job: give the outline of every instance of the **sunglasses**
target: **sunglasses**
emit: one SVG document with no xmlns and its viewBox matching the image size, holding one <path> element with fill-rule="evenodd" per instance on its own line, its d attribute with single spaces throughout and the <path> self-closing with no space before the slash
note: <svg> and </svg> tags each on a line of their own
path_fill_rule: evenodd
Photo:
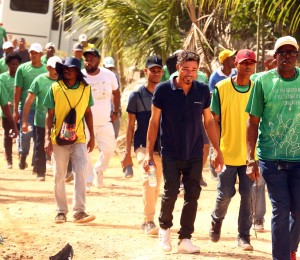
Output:
<svg viewBox="0 0 300 260">
<path fill-rule="evenodd" d="M 292 50 L 278 50 L 280 51 L 276 51 L 276 55 L 277 54 L 280 56 L 284 57 L 288 55 L 292 57 L 297 57 L 298 55 L 298 51 Z"/>
</svg>

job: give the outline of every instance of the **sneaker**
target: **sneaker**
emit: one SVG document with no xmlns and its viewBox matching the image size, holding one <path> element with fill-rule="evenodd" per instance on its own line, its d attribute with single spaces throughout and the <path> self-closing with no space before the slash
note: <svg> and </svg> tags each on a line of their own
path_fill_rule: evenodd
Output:
<svg viewBox="0 0 300 260">
<path fill-rule="evenodd" d="M 66 222 L 67 218 L 66 220 L 66 215 L 63 213 L 58 213 L 55 218 L 54 222 L 58 224 Z"/>
<path fill-rule="evenodd" d="M 250 243 L 250 237 L 238 237 L 238 247 L 240 247 L 245 251 L 253 251 L 253 247 Z"/>
<path fill-rule="evenodd" d="M 298 251 L 295 251 L 291 252 L 290 260 L 296 260 L 296 252 Z"/>
<path fill-rule="evenodd" d="M 253 229 L 257 232 L 263 232 L 264 230 L 264 224 L 262 220 L 257 220 L 255 221 L 254 221 L 253 225 Z"/>
<path fill-rule="evenodd" d="M 6 168 L 8 169 L 12 169 L 12 163 L 11 162 L 7 162 Z"/>
<path fill-rule="evenodd" d="M 178 253 L 187 254 L 193 254 L 200 253 L 200 248 L 198 247 L 193 245 L 190 239 L 182 239 L 178 244 Z"/>
<path fill-rule="evenodd" d="M 68 172 L 65 178 L 65 182 L 68 182 L 66 183 L 73 181 L 74 180 L 74 176 L 73 172 L 69 172 L 69 174 Z"/>
<path fill-rule="evenodd" d="M 28 164 L 26 162 L 26 157 L 22 156 L 20 156 L 19 167 L 20 170 L 23 170 L 28 167 Z"/>
<path fill-rule="evenodd" d="M 46 168 L 47 170 L 51 170 L 52 168 L 52 164 L 50 160 L 47 160 L 46 164 Z"/>
<path fill-rule="evenodd" d="M 141 227 L 145 234 L 150 235 L 157 235 L 158 233 L 158 229 L 153 221 L 148 221 L 150 222 L 146 222 L 142 224 L 142 227 Z"/>
<path fill-rule="evenodd" d="M 37 176 L 36 182 L 37 181 L 41 182 L 45 181 L 45 176 Z"/>
<path fill-rule="evenodd" d="M 103 188 L 103 173 L 101 171 L 97 173 L 98 172 L 94 171 L 94 175 L 93 186 L 95 186 L 95 187 L 100 189 Z"/>
<path fill-rule="evenodd" d="M 207 182 L 205 182 L 205 179 L 204 181 L 203 176 L 200 181 L 200 186 L 205 187 L 207 187 Z"/>
<path fill-rule="evenodd" d="M 77 212 L 73 215 L 74 219 L 73 222 L 76 223 L 85 223 L 93 221 L 96 217 L 93 215 L 89 215 L 84 212 Z"/>
<path fill-rule="evenodd" d="M 209 231 L 209 236 L 211 241 L 214 242 L 218 242 L 220 238 L 222 222 L 218 222 L 212 221 L 211 223 L 211 227 Z"/>
<path fill-rule="evenodd" d="M 172 249 L 170 237 L 170 229 L 164 229 L 160 228 L 159 231 L 159 245 L 162 250 L 166 252 L 170 252 Z"/>
</svg>

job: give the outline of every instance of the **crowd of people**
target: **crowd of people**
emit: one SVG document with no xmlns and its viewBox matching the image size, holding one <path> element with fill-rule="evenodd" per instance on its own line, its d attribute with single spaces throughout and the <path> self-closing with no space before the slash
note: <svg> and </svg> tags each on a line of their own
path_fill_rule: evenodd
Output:
<svg viewBox="0 0 300 260">
<path fill-rule="evenodd" d="M 300 185 L 300 152 L 298 140 L 298 131 L 300 108 L 300 70 L 297 66 L 299 46 L 295 38 L 285 36 L 277 39 L 273 50 L 266 52 L 263 72 L 255 73 L 257 58 L 252 49 L 242 49 L 237 51 L 226 49 L 219 52 L 220 68 L 208 76 L 199 70 L 200 56 L 192 50 L 179 50 L 172 54 L 165 65 L 159 56 L 151 55 L 146 59 L 144 71 L 147 82 L 130 94 L 126 110 L 127 120 L 125 151 L 121 163 L 125 178 L 133 178 L 133 151 L 144 178 L 142 185 L 143 217 L 141 228 L 146 235 L 158 235 L 160 248 L 167 253 L 172 250 L 170 230 L 173 225 L 173 212 L 180 189 L 184 191 L 184 204 L 182 209 L 178 234 L 178 252 L 185 254 L 200 253 L 200 248 L 191 242 L 197 212 L 198 202 L 203 186 L 207 185 L 202 175 L 203 166 L 209 157 L 211 177 L 218 182 L 216 200 L 211 216 L 211 223 L 208 234 L 211 241 L 218 242 L 221 238 L 221 230 L 231 199 L 236 193 L 236 183 L 240 197 L 240 206 L 238 215 L 237 244 L 242 250 L 254 251 L 250 241 L 250 229 L 263 232 L 266 210 L 265 185 L 268 192 L 273 210 L 271 222 L 273 260 L 295 260 L 300 234 L 300 202 L 297 197 Z M 2 45 L 3 56 L 0 60 L 0 103 L 2 110 L 2 117 L 4 153 L 8 170 L 13 167 L 12 145 L 15 137 L 19 156 L 18 168 L 25 170 L 30 162 L 37 181 L 45 181 L 47 161 L 52 160 L 54 176 L 54 192 L 57 208 L 54 223 L 63 223 L 67 221 L 68 206 L 65 183 L 74 180 L 74 189 L 72 210 L 74 223 L 86 223 L 94 220 L 96 216 L 86 213 L 86 195 L 93 186 L 99 189 L 103 187 L 104 174 L 116 149 L 116 140 L 120 127 L 120 85 L 113 58 L 108 56 L 103 59 L 93 44 L 89 43 L 87 35 L 82 34 L 74 45 L 72 56 L 62 59 L 55 55 L 55 43 L 49 42 L 44 48 L 38 43 L 32 43 L 27 51 L 25 38 L 20 38 L 16 44 L 5 39 Z M 162 196 L 157 228 L 155 222 L 155 210 L 162 187 Z M 96 144 L 100 153 L 93 166 L 91 154 Z M 33 140 L 33 155 L 31 161 L 27 160 L 30 150 L 31 140 Z"/>
</svg>

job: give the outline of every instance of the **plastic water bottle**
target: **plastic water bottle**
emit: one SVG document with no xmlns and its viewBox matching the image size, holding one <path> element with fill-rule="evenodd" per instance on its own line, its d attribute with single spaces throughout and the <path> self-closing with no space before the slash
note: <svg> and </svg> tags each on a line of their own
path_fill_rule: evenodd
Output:
<svg viewBox="0 0 300 260">
<path fill-rule="evenodd" d="M 155 187 L 157 186 L 156 173 L 156 169 L 154 165 L 153 166 L 153 162 L 150 162 L 149 165 L 149 172 L 148 176 L 149 186 L 151 187 Z"/>
<path fill-rule="evenodd" d="M 132 178 L 133 176 L 133 170 L 132 165 L 128 165 L 128 167 L 127 165 L 124 172 L 124 176 L 127 178 Z"/>
</svg>

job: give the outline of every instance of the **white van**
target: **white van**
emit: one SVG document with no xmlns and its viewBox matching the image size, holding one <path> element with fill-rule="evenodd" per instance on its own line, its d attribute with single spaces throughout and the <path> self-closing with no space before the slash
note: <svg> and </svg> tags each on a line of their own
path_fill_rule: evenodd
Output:
<svg viewBox="0 0 300 260">
<path fill-rule="evenodd" d="M 70 37 L 68 30 L 70 30 L 72 25 L 72 21 L 65 22 L 63 18 L 65 14 L 73 6 L 62 5 L 59 11 L 59 16 L 55 15 L 54 4 L 55 0 L 0 0 L 0 22 L 2 22 L 7 34 L 9 40 L 16 38 L 24 37 L 28 45 L 35 42 L 41 43 L 44 48 L 47 42 L 54 42 L 57 50 L 65 51 L 66 55 L 71 55 L 74 43 L 78 41 L 79 32 Z"/>
</svg>

